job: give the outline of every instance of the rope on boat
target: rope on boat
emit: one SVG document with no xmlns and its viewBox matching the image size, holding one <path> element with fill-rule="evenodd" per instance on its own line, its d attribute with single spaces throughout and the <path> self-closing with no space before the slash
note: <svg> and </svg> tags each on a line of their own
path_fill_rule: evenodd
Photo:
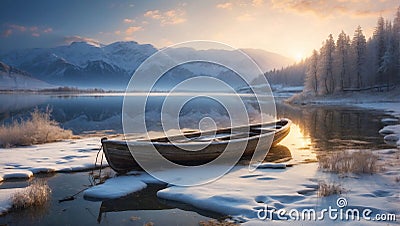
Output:
<svg viewBox="0 0 400 226">
<path fill-rule="evenodd" d="M 98 159 L 100 153 L 103 149 L 103 144 L 102 144 L 98 151 L 96 155 L 94 166 L 90 175 L 90 179 L 89 179 L 91 183 L 91 186 L 94 186 L 100 183 L 101 181 L 101 174 L 103 166 L 103 162 L 104 152 L 102 152 L 101 157 L 99 170 L 99 174 L 97 179 L 99 179 L 99 182 L 97 182 L 95 177 L 94 174 L 95 172 L 93 171 L 97 169 L 97 165 Z M 101 141 L 104 141 L 102 140 L 106 138 L 102 138 Z"/>
<path fill-rule="evenodd" d="M 75 196 L 76 196 L 86 190 L 93 186 L 94 186 L 100 183 L 101 174 L 103 159 L 104 153 L 102 153 L 101 157 L 99 175 L 99 181 L 97 184 L 96 179 L 93 175 L 94 175 L 94 170 L 97 169 L 97 165 L 98 157 L 103 148 L 103 144 L 102 144 L 99 149 L 96 155 L 96 157 L 94 167 L 91 172 L 89 176 L 90 186 L 87 187 L 70 196 L 67 196 L 62 199 L 59 200 L 59 203 L 67 201 L 70 201 L 75 200 Z M 104 139 L 103 137 L 102 141 Z"/>
</svg>

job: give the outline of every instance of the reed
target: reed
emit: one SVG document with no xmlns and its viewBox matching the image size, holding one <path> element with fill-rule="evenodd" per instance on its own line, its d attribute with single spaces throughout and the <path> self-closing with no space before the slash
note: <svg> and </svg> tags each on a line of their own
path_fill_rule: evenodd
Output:
<svg viewBox="0 0 400 226">
<path fill-rule="evenodd" d="M 320 183 L 319 181 L 318 196 L 321 197 L 326 197 L 328 196 L 337 194 L 337 195 L 341 194 L 346 191 L 345 190 L 340 184 L 330 183 L 326 183 L 325 181 L 321 181 Z"/>
<path fill-rule="evenodd" d="M 14 120 L 12 124 L 7 126 L 3 125 L 0 128 L 0 147 L 5 147 L 5 148 L 18 146 L 22 146 L 52 142 L 70 138 L 72 137 L 72 131 L 61 128 L 58 123 L 50 118 L 51 114 L 51 111 L 48 107 L 45 112 L 41 112 L 36 108 L 30 115 L 29 119 L 20 121 Z"/>
<path fill-rule="evenodd" d="M 17 210 L 35 206 L 43 206 L 47 204 L 50 199 L 51 194 L 51 190 L 50 188 L 44 180 L 34 180 L 31 184 L 31 185 L 27 187 L 23 190 L 15 193 L 12 197 L 12 208 Z"/>
<path fill-rule="evenodd" d="M 378 158 L 372 151 L 364 150 L 359 151 L 343 151 L 322 155 L 318 157 L 319 167 L 325 171 L 344 174 L 344 173 L 367 174 L 372 174 L 380 170 L 377 164 Z"/>
</svg>

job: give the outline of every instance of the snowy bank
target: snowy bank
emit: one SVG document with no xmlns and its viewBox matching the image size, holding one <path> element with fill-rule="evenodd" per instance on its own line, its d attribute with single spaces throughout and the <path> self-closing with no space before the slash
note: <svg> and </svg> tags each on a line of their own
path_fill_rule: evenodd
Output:
<svg viewBox="0 0 400 226">
<path fill-rule="evenodd" d="M 285 221 L 277 221 L 267 222 L 259 219 L 261 211 L 267 206 L 271 210 L 282 210 L 289 211 L 293 209 L 300 211 L 306 209 L 312 209 L 318 211 L 329 207 L 338 208 L 336 202 L 339 197 L 344 197 L 348 203 L 347 208 L 356 209 L 361 211 L 367 208 L 371 210 L 373 214 L 393 213 L 399 216 L 400 212 L 398 185 L 394 177 L 400 177 L 400 169 L 393 156 L 400 155 L 400 150 L 396 149 L 377 151 L 380 157 L 381 164 L 386 165 L 386 171 L 372 175 L 352 175 L 345 177 L 340 175 L 323 172 L 318 168 L 318 163 L 301 164 L 290 167 L 284 168 L 284 164 L 276 164 L 266 163 L 253 172 L 249 172 L 248 166 L 242 165 L 235 166 L 229 173 L 217 180 L 200 186 L 184 187 L 171 185 L 157 192 L 159 198 L 185 203 L 204 210 L 232 216 L 234 220 L 245 222 L 249 225 L 260 223 L 289 223 Z M 85 198 L 106 199 L 121 197 L 144 188 L 150 183 L 161 183 L 144 172 L 134 172 L 133 175 L 122 176 L 107 180 L 105 184 L 88 189 L 85 193 Z M 344 187 L 346 191 L 342 196 L 334 195 L 326 197 L 318 197 L 319 181 L 338 184 Z M 330 222 L 329 219 L 324 219 L 324 223 L 332 224 L 338 222 Z M 272 219 L 277 219 L 277 214 L 271 214 Z M 175 171 L 165 171 L 177 176 Z M 358 223 L 349 221 L 348 224 Z"/>
<path fill-rule="evenodd" d="M 84 195 L 85 199 L 93 199 L 98 200 L 111 199 L 125 196 L 132 193 L 143 189 L 147 187 L 147 184 L 143 182 L 137 178 L 132 176 L 120 176 L 118 177 L 112 178 L 108 180 L 103 184 L 95 186 L 85 190 Z"/>
<path fill-rule="evenodd" d="M 94 162 L 98 151 L 101 145 L 100 138 L 94 137 L 96 138 L 88 138 L 64 141 L 31 146 L 12 148 L 6 149 L 0 148 L 0 182 L 3 179 L 19 178 L 24 179 L 31 177 L 33 174 L 53 172 L 69 172 L 85 170 L 94 168 Z M 102 165 L 107 165 L 105 160 Z"/>
<path fill-rule="evenodd" d="M 21 191 L 25 189 L 26 188 L 13 188 L 9 189 L 0 189 L 0 216 L 8 211 L 12 206 L 12 196 L 16 193 Z"/>
</svg>

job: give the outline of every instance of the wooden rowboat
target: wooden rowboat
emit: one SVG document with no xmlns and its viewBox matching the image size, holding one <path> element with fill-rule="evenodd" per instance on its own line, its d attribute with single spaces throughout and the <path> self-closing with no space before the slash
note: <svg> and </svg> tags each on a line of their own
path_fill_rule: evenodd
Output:
<svg viewBox="0 0 400 226">
<path fill-rule="evenodd" d="M 229 143 L 245 144 L 245 148 L 242 157 L 252 156 L 257 148 L 263 148 L 268 150 L 271 146 L 277 145 L 280 141 L 286 137 L 290 130 L 291 121 L 288 119 L 281 119 L 277 121 L 265 124 L 256 124 L 241 127 L 220 129 L 212 131 L 194 132 L 189 132 L 179 136 L 161 137 L 148 140 L 136 140 L 132 141 L 120 140 L 108 140 L 106 137 L 101 140 L 105 156 L 110 167 L 118 173 L 123 174 L 133 170 L 140 170 L 140 167 L 129 150 L 146 144 L 154 146 L 163 157 L 175 163 L 185 165 L 200 165 L 212 161 L 222 154 Z M 208 145 L 200 151 L 188 151 L 180 145 L 190 147 L 195 146 L 203 143 L 208 141 Z M 272 142 L 263 142 L 273 137 Z M 179 143 L 179 145 L 174 144 Z"/>
</svg>

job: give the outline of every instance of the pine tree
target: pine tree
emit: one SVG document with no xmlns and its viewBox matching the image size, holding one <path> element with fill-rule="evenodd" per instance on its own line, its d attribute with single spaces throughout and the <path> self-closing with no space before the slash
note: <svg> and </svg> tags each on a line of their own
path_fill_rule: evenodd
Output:
<svg viewBox="0 0 400 226">
<path fill-rule="evenodd" d="M 363 81 L 362 75 L 363 73 L 365 59 L 366 49 L 366 41 L 365 37 L 362 32 L 361 26 L 358 26 L 353 37 L 352 44 L 351 42 L 352 52 L 352 60 L 354 67 L 353 71 L 356 76 L 356 80 L 357 88 L 361 88 L 363 85 L 362 81 Z"/>
<path fill-rule="evenodd" d="M 377 70 L 378 75 L 382 80 L 384 73 L 383 68 L 384 56 L 386 51 L 385 38 L 386 40 L 385 29 L 385 22 L 383 17 L 379 17 L 377 24 L 377 26 L 375 29 L 373 38 L 376 40 L 376 48 L 377 60 L 376 64 L 378 71 Z"/>
<path fill-rule="evenodd" d="M 322 84 L 321 83 L 322 88 L 321 93 L 324 94 L 329 94 L 333 93 L 334 87 L 335 85 L 334 80 L 333 69 L 334 65 L 333 64 L 334 60 L 335 42 L 331 33 L 323 46 L 320 51 L 321 59 L 319 63 L 319 68 L 321 80 Z"/>
<path fill-rule="evenodd" d="M 394 54 L 395 68 L 395 74 L 397 74 L 397 82 L 400 82 L 400 6 L 399 6 L 396 13 L 395 17 L 393 21 L 393 29 L 392 27 L 393 38 L 392 42 Z"/>
<path fill-rule="evenodd" d="M 314 93 L 314 94 L 318 94 L 318 84 L 318 61 L 319 55 L 318 57 L 318 53 L 314 48 L 312 56 L 307 60 L 307 64 L 308 64 L 306 72 L 305 89 L 306 92 L 310 91 Z"/>
<path fill-rule="evenodd" d="M 338 38 L 336 46 L 335 59 L 335 77 L 337 81 L 336 84 L 335 90 L 338 91 L 343 91 L 345 86 L 345 81 L 348 81 L 349 73 L 349 67 L 348 62 L 349 64 L 350 39 L 348 35 L 347 36 L 343 30 L 339 35 Z"/>
</svg>

